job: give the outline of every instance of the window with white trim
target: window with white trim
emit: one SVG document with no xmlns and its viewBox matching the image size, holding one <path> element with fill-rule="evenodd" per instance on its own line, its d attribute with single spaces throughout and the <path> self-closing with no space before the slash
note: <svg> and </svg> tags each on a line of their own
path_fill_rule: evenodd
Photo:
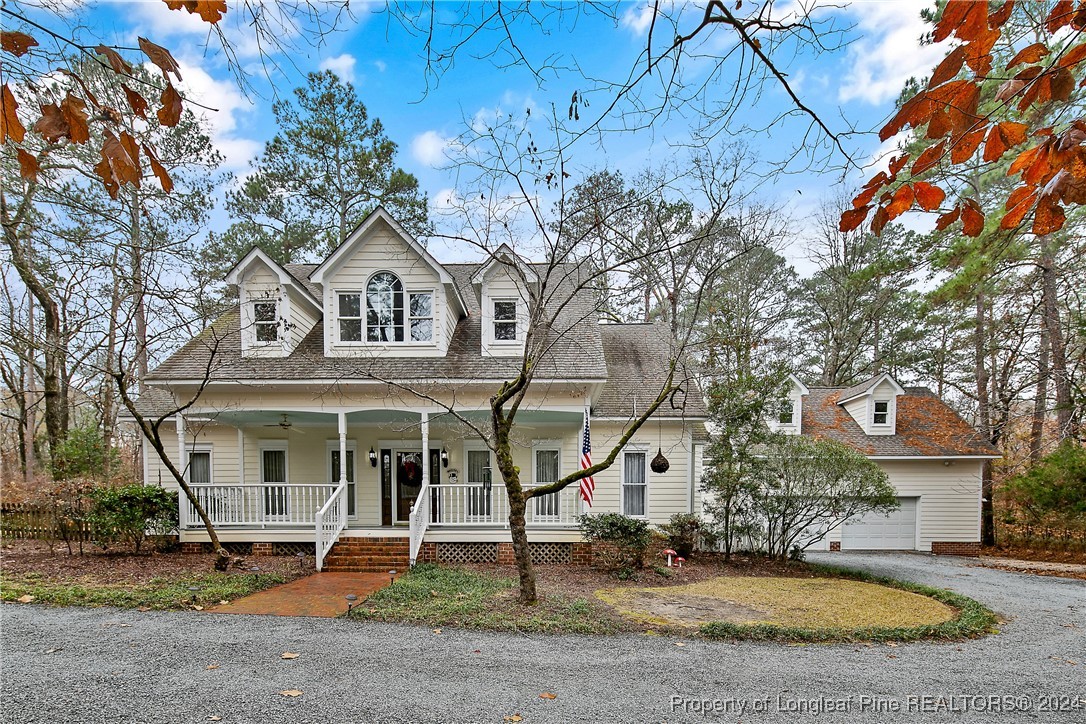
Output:
<svg viewBox="0 0 1086 724">
<path fill-rule="evenodd" d="M 517 319 L 517 300 L 509 299 L 493 300 L 493 340 L 501 342 L 518 340 Z"/>
<path fill-rule="evenodd" d="M 409 294 L 408 317 L 411 342 L 428 342 L 433 340 L 434 316 L 433 292 L 413 292 Z"/>
<path fill-rule="evenodd" d="M 338 297 L 339 337 L 340 342 L 361 342 L 363 338 L 362 294 L 358 293 L 340 293 Z"/>
<path fill-rule="evenodd" d="M 794 400 L 789 399 L 781 401 L 778 420 L 781 425 L 792 425 L 794 422 L 795 404 Z"/>
<path fill-rule="evenodd" d="M 877 400 L 874 402 L 873 413 L 873 424 L 878 425 L 885 425 L 889 423 L 889 401 L 883 400 Z"/>
<path fill-rule="evenodd" d="M 256 343 L 273 343 L 279 341 L 278 306 L 277 300 L 253 302 L 253 320 Z"/>
<path fill-rule="evenodd" d="M 541 447 L 534 449 L 534 482 L 536 486 L 557 482 L 560 476 L 560 450 L 556 447 Z M 559 493 L 552 493 L 542 496 L 533 498 L 534 504 L 534 520 L 539 521 L 558 521 L 560 513 L 560 504 Z"/>
<path fill-rule="evenodd" d="M 647 453 L 643 451 L 625 451 L 623 455 L 621 495 L 622 499 L 622 513 L 627 516 L 634 517 L 647 517 Z"/>
<path fill-rule="evenodd" d="M 383 271 L 373 275 L 366 286 L 366 339 L 370 342 L 404 342 L 404 295 L 402 282 L 394 273 Z"/>
<path fill-rule="evenodd" d="M 489 519 L 492 514 L 492 472 L 490 452 L 488 449 L 467 449 L 465 457 L 466 465 L 466 483 L 470 486 L 467 490 L 467 513 L 469 521 L 480 521 Z"/>
<path fill-rule="evenodd" d="M 212 483 L 212 450 L 208 447 L 191 449 L 188 453 L 188 483 L 196 485 L 204 485 Z"/>
</svg>

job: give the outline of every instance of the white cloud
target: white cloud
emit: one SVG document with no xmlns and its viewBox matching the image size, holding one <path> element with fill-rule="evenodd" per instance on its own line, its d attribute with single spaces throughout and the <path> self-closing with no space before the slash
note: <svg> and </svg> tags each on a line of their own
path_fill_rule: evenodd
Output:
<svg viewBox="0 0 1086 724">
<path fill-rule="evenodd" d="M 632 31 L 634 35 L 641 36 L 646 34 L 652 21 L 654 10 L 654 4 L 650 2 L 643 2 L 634 4 L 626 9 L 621 18 L 621 24 Z"/>
<path fill-rule="evenodd" d="M 232 80 L 216 80 L 200 67 L 181 60 L 179 63 L 183 80 L 180 85 L 185 98 L 200 104 L 189 103 L 187 107 L 206 119 L 213 145 L 225 156 L 223 169 L 236 171 L 245 169 L 250 161 L 261 151 L 262 144 L 255 140 L 238 136 L 238 116 L 252 109 L 254 104 L 243 95 Z"/>
<path fill-rule="evenodd" d="M 340 55 L 323 59 L 319 65 L 320 71 L 329 70 L 335 73 L 343 82 L 353 82 L 355 78 L 355 72 L 356 58 L 348 53 L 345 53 Z"/>
<path fill-rule="evenodd" d="M 947 51 L 946 44 L 920 46 L 919 37 L 931 29 L 920 17 L 921 10 L 932 5 L 931 0 L 902 0 L 893 2 L 860 2 L 849 7 L 849 11 L 856 16 L 858 30 L 863 36 L 851 45 L 848 52 L 850 67 L 846 72 L 838 92 L 839 101 L 844 102 L 859 99 L 871 104 L 880 104 L 892 99 L 899 94 L 905 81 L 911 77 L 924 77 L 942 59 Z"/>
<path fill-rule="evenodd" d="M 380 73 L 384 73 L 387 69 L 387 63 L 381 60 L 376 60 L 372 63 L 377 69 Z"/>
<path fill-rule="evenodd" d="M 449 161 L 448 151 L 455 146 L 455 140 L 445 137 L 433 130 L 427 130 L 413 139 L 411 143 L 411 151 L 413 158 L 423 165 L 433 168 L 437 168 Z"/>
</svg>

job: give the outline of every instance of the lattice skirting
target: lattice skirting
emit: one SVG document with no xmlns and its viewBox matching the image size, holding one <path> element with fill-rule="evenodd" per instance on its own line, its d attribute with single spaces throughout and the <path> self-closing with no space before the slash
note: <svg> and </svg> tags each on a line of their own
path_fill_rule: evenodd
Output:
<svg viewBox="0 0 1086 724">
<path fill-rule="evenodd" d="M 528 544 L 533 564 L 542 565 L 571 564 L 573 559 L 572 552 L 573 544 L 565 542 L 537 542 Z"/>
<path fill-rule="evenodd" d="M 282 556 L 315 555 L 315 547 L 313 543 L 299 542 L 273 542 L 273 555 Z"/>
<path fill-rule="evenodd" d="M 498 544 L 482 542 L 464 542 L 462 543 L 438 543 L 436 547 L 437 562 L 442 563 L 462 564 L 471 563 L 496 563 L 498 559 Z"/>
<path fill-rule="evenodd" d="M 253 547 L 253 542 L 223 542 L 222 545 L 228 553 L 238 556 L 245 556 L 252 555 Z M 203 552 L 210 553 L 214 552 L 211 542 L 205 542 L 201 544 Z"/>
</svg>

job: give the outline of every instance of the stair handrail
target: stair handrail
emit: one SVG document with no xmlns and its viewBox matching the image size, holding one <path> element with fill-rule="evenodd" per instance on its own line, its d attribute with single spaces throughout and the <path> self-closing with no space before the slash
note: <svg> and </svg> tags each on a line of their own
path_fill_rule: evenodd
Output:
<svg viewBox="0 0 1086 724">
<path fill-rule="evenodd" d="M 346 491 L 347 482 L 343 479 L 315 515 L 315 525 L 316 569 L 319 573 L 323 567 L 324 559 L 335 543 L 345 527 L 347 518 Z M 325 524 L 325 519 L 329 519 L 329 525 Z"/>
<path fill-rule="evenodd" d="M 431 501 L 429 480 L 424 482 L 420 489 L 418 496 L 412 505 L 409 517 L 409 566 L 414 567 L 431 519 Z"/>
</svg>

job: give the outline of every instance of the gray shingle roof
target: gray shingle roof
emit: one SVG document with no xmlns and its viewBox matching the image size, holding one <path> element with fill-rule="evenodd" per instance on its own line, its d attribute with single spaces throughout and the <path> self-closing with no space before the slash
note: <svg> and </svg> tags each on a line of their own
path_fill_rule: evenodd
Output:
<svg viewBox="0 0 1086 724">
<path fill-rule="evenodd" d="M 881 373 L 875 375 L 852 386 L 840 390 L 839 400 L 847 400 L 858 395 L 866 393 L 873 386 L 876 381 L 885 375 Z"/>
<path fill-rule="evenodd" d="M 324 325 L 319 321 L 289 356 L 278 358 L 241 357 L 240 316 L 236 307 L 228 311 L 207 329 L 168 358 L 147 377 L 149 381 L 202 379 L 209 368 L 212 380 L 388 379 L 393 380 L 506 380 L 519 369 L 520 357 L 499 358 L 482 355 L 479 297 L 469 279 L 479 264 L 449 264 L 444 267 L 450 272 L 468 307 L 469 316 L 460 320 L 453 333 L 447 355 L 443 357 L 413 358 L 386 356 L 331 358 L 324 356 Z M 539 361 L 536 373 L 538 379 L 572 379 L 603 380 L 607 374 L 591 289 L 576 290 L 576 275 L 571 269 L 554 287 L 555 299 L 572 299 L 557 316 L 548 340 L 548 348 Z M 312 265 L 287 265 L 288 272 L 297 277 L 312 269 Z"/>
<path fill-rule="evenodd" d="M 858 386 L 850 388 L 810 388 L 810 394 L 803 398 L 802 421 L 802 433 L 817 438 L 828 438 L 844 443 L 867 455 L 880 456 L 925 456 L 1000 455 L 999 451 L 989 443 L 951 408 L 926 387 L 907 387 L 904 394 L 897 397 L 896 435 L 867 435 L 846 410 L 837 403 Z"/>
<path fill-rule="evenodd" d="M 667 377 L 667 364 L 674 354 L 669 327 L 663 323 L 649 324 L 605 324 L 599 326 L 607 368 L 607 380 L 594 406 L 593 415 L 601 417 L 633 417 L 642 413 L 658 395 Z M 674 396 L 674 406 L 668 402 L 658 410 L 656 417 L 673 418 L 689 417 L 700 418 L 707 415 L 702 395 L 690 370 L 684 366 L 678 370 L 675 380 L 682 385 L 684 392 Z"/>
</svg>

